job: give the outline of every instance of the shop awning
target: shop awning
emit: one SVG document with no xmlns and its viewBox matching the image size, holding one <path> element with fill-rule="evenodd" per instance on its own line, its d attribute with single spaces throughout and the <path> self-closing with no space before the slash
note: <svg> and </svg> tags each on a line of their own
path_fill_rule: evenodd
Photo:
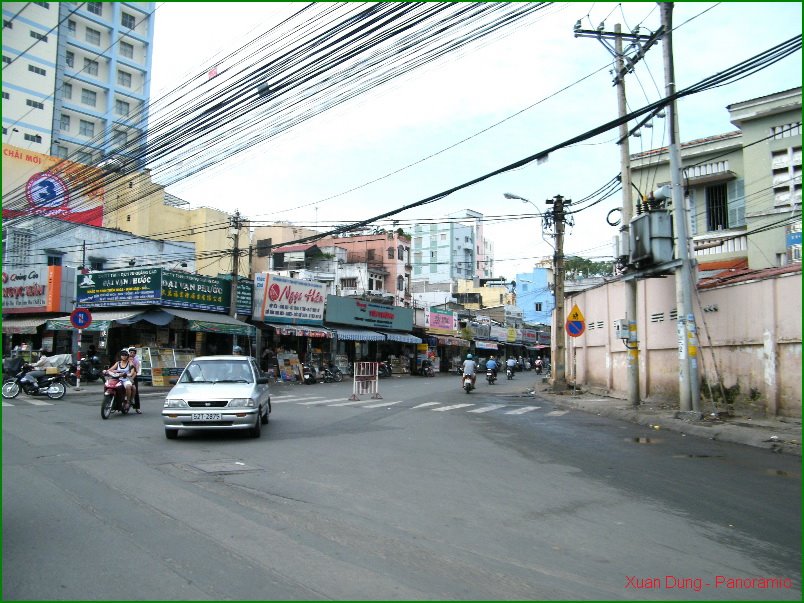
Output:
<svg viewBox="0 0 804 603">
<path fill-rule="evenodd" d="M 2 320 L 2 332 L 8 334 L 35 334 L 38 327 L 46 322 L 46 319 L 42 318 L 8 318 Z"/>
<path fill-rule="evenodd" d="M 90 310 L 92 317 L 92 323 L 83 331 L 95 332 L 108 330 L 113 322 L 118 321 L 125 322 L 125 324 L 131 324 L 141 319 L 139 318 L 134 318 L 154 310 L 138 309 L 120 310 Z M 71 330 L 75 328 L 71 324 L 69 315 L 67 316 L 46 320 L 46 329 L 51 330 Z"/>
<path fill-rule="evenodd" d="M 470 347 L 471 342 L 462 338 L 454 337 L 436 336 L 436 338 L 438 345 L 454 346 L 461 347 Z"/>
<path fill-rule="evenodd" d="M 282 335 L 292 335 L 304 337 L 319 338 L 333 338 L 333 331 L 320 326 L 280 324 L 266 323 L 266 326 L 273 328 Z"/>
<path fill-rule="evenodd" d="M 422 339 L 411 334 L 403 333 L 399 333 L 383 331 L 377 331 L 381 334 L 384 335 L 387 341 L 391 341 L 412 344 L 418 344 L 422 343 Z"/>
<path fill-rule="evenodd" d="M 530 346 L 526 346 L 527 350 L 532 351 L 538 351 L 543 349 L 547 349 L 550 347 L 546 345 L 528 345 Z"/>
<path fill-rule="evenodd" d="M 498 343 L 490 341 L 479 341 L 475 340 L 475 348 L 477 349 L 498 350 Z"/>
<path fill-rule="evenodd" d="M 255 333 L 255 326 L 237 320 L 229 315 L 163 307 L 163 311 L 188 321 L 189 325 L 189 330 L 237 335 L 253 336 Z"/>
<path fill-rule="evenodd" d="M 355 329 L 346 329 L 336 328 L 337 338 L 341 341 L 384 341 L 386 337 L 382 334 L 371 330 Z"/>
</svg>

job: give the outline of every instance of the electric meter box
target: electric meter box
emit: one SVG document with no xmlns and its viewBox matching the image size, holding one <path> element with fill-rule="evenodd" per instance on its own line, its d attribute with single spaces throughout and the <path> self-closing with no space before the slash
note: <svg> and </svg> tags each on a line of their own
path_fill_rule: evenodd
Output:
<svg viewBox="0 0 804 603">
<path fill-rule="evenodd" d="M 629 232 L 630 244 L 630 264 L 641 267 L 669 262 L 673 260 L 673 231 L 672 216 L 664 211 L 654 211 L 638 216 L 631 220 Z"/>
<path fill-rule="evenodd" d="M 619 339 L 630 339 L 629 325 L 627 319 L 623 319 L 614 321 L 615 337 Z"/>
</svg>

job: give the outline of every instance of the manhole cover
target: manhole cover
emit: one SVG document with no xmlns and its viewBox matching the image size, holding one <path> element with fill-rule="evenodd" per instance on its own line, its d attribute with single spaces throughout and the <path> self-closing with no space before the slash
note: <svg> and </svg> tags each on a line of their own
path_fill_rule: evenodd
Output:
<svg viewBox="0 0 804 603">
<path fill-rule="evenodd" d="M 259 470 L 259 468 L 253 467 L 239 461 L 213 461 L 209 462 L 192 464 L 190 466 L 203 472 L 208 473 L 233 473 Z"/>
</svg>

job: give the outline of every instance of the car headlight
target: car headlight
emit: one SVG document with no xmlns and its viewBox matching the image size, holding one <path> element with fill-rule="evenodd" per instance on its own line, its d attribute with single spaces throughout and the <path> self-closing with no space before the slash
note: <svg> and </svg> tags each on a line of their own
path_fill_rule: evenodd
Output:
<svg viewBox="0 0 804 603">
<path fill-rule="evenodd" d="M 249 398 L 233 398 L 228 404 L 228 408 L 241 407 L 254 407 L 255 405 L 254 401 Z"/>
<path fill-rule="evenodd" d="M 186 408 L 189 406 L 185 400 L 176 398 L 166 398 L 164 404 L 163 408 Z"/>
</svg>

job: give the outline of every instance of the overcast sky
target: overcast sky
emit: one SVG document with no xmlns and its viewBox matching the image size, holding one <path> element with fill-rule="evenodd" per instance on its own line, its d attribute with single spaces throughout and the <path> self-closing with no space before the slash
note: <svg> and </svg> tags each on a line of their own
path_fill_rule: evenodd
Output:
<svg viewBox="0 0 804 603">
<path fill-rule="evenodd" d="M 660 27 L 660 13 L 655 3 L 586 3 L 557 3 L 539 19 L 483 47 L 452 56 L 407 75 L 298 126 L 285 135 L 169 187 L 169 191 L 192 203 L 233 211 L 232 191 L 240 191 L 236 205 L 245 216 L 261 220 L 282 219 L 305 225 L 331 225 L 334 221 L 359 220 L 414 202 L 511 163 L 591 129 L 617 116 L 616 93 L 607 69 L 546 101 L 542 99 L 612 63 L 610 52 L 596 39 L 573 37 L 573 25 L 581 18 L 584 29 L 594 29 L 603 20 L 608 32 L 619 22 L 627 32 L 640 23 L 651 32 Z M 678 90 L 801 33 L 801 3 L 682 3 L 674 5 L 674 55 Z M 157 4 L 151 90 L 152 98 L 186 80 L 189 75 L 215 66 L 217 58 L 240 47 L 301 6 L 275 3 L 169 3 Z M 580 200 L 619 173 L 619 152 L 614 131 L 581 144 L 552 154 L 546 164 L 530 164 L 396 217 L 403 221 L 460 214 L 467 208 L 489 215 L 534 214 L 532 205 L 502 198 L 505 191 L 531 199 L 541 211 L 555 194 Z M 801 52 L 738 83 L 688 97 L 679 102 L 680 134 L 683 141 L 736 130 L 728 120 L 727 105 L 802 85 Z M 498 277 L 530 271 L 536 258 L 553 254 L 542 238 L 539 219 L 515 219 L 486 225 L 486 236 L 494 242 Z M 611 256 L 616 229 L 605 224 L 606 213 L 621 204 L 619 194 L 576 217 L 576 225 L 567 232 L 565 252 L 590 257 Z M 637 109 L 663 96 L 662 46 L 658 43 L 626 81 L 629 108 Z M 316 202 L 360 185 L 444 149 L 534 104 L 530 109 L 448 151 L 404 171 L 336 199 Z M 630 138 L 631 154 L 666 144 L 666 122 L 658 119 L 637 138 Z M 648 191 L 653 183 L 640 183 Z"/>
</svg>

